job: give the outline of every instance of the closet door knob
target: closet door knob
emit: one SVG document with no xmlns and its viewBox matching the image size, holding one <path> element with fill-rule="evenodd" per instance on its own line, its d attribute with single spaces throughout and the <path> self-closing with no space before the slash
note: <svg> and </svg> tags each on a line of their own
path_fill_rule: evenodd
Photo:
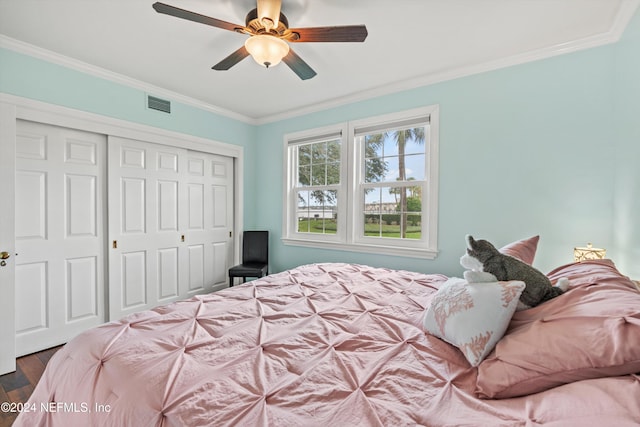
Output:
<svg viewBox="0 0 640 427">
<path fill-rule="evenodd" d="M 10 258 L 10 253 L 5 251 L 1 252 L 0 253 L 0 259 L 4 259 L 3 260 Z"/>
</svg>

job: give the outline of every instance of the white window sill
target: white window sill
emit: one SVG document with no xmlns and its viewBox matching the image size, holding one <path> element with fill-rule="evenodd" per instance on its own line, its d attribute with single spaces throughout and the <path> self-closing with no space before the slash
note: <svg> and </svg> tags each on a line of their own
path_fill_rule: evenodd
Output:
<svg viewBox="0 0 640 427">
<path fill-rule="evenodd" d="M 433 249 L 428 249 L 410 248 L 390 246 L 366 244 L 352 244 L 337 242 L 320 241 L 307 239 L 303 240 L 288 238 L 283 238 L 282 241 L 284 245 L 336 250 L 375 254 L 398 256 L 425 259 L 434 259 L 438 256 L 438 251 Z"/>
</svg>

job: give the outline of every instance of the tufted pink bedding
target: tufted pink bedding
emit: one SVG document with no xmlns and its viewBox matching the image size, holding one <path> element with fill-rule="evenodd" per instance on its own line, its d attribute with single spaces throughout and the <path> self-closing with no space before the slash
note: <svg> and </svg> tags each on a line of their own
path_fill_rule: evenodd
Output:
<svg viewBox="0 0 640 427">
<path fill-rule="evenodd" d="M 477 369 L 471 367 L 459 350 L 422 330 L 423 313 L 439 284 L 447 277 L 347 264 L 313 264 L 276 274 L 246 284 L 137 314 L 81 334 L 55 354 L 15 426 L 23 426 L 475 426 L 628 426 L 640 424 L 640 377 L 633 375 L 581 380 L 527 396 L 498 400 L 476 398 Z"/>
</svg>

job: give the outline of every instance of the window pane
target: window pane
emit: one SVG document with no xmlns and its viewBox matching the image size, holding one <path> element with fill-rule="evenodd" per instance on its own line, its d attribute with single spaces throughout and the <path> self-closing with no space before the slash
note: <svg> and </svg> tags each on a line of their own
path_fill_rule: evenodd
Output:
<svg viewBox="0 0 640 427">
<path fill-rule="evenodd" d="M 340 143 L 337 139 L 333 141 L 329 141 L 328 143 L 327 150 L 327 161 L 332 162 L 339 162 L 340 160 Z"/>
<path fill-rule="evenodd" d="M 382 133 L 377 133 L 364 136 L 365 175 L 364 182 L 392 182 L 398 180 L 424 180 L 425 174 L 425 126 L 413 128 L 393 130 Z"/>
<path fill-rule="evenodd" d="M 312 163 L 316 164 L 321 163 L 325 163 L 327 159 L 327 142 L 321 142 L 319 143 L 315 143 L 311 145 L 312 151 Z"/>
<path fill-rule="evenodd" d="M 425 180 L 425 154 L 417 154 L 415 155 L 409 155 L 405 156 L 405 176 L 407 181 L 415 180 L 420 181 Z"/>
<path fill-rule="evenodd" d="M 405 189 L 406 191 L 405 200 L 400 200 L 399 208 L 401 231 L 401 238 L 412 239 L 420 239 L 422 236 L 422 198 L 420 188 L 416 190 L 410 187 Z"/>
<path fill-rule="evenodd" d="M 421 187 L 404 187 L 394 188 L 383 187 L 365 190 L 364 219 L 364 235 L 369 237 L 415 239 L 421 239 L 422 207 Z"/>
<path fill-rule="evenodd" d="M 384 134 L 378 134 L 374 135 L 368 135 L 364 137 L 365 151 L 365 157 L 368 158 L 379 157 L 383 157 L 384 138 Z"/>
<path fill-rule="evenodd" d="M 310 191 L 301 191 L 297 193 L 298 197 L 297 196 L 298 202 L 297 207 L 298 229 L 299 232 L 309 232 L 309 222 L 303 220 L 310 217 L 310 205 L 309 201 L 310 197 Z"/>
<path fill-rule="evenodd" d="M 336 185 L 340 183 L 340 164 L 338 163 L 329 163 L 327 166 L 327 174 L 326 172 L 327 185 Z"/>
<path fill-rule="evenodd" d="M 418 154 L 425 153 L 425 146 L 424 135 L 423 135 L 418 135 L 418 139 L 414 138 L 410 138 L 406 140 L 405 145 L 405 154 L 409 155 L 410 154 Z M 423 138 L 420 140 L 420 136 Z"/>
<path fill-rule="evenodd" d="M 337 207 L 338 195 L 336 190 L 317 191 L 302 191 L 298 192 L 298 208 L 297 212 L 298 226 L 298 232 L 305 233 L 337 234 Z"/>
<path fill-rule="evenodd" d="M 311 146 L 309 145 L 303 145 L 298 147 L 298 164 L 302 166 L 311 164 Z"/>
<path fill-rule="evenodd" d="M 378 182 L 383 181 L 387 172 L 388 166 L 387 162 L 385 162 L 383 158 L 371 158 L 365 160 L 365 182 L 369 183 L 372 182 Z"/>
<path fill-rule="evenodd" d="M 301 186 L 306 186 L 310 185 L 311 175 L 311 167 L 309 166 L 302 166 L 298 168 L 298 185 Z"/>
<path fill-rule="evenodd" d="M 365 190 L 364 217 L 364 232 L 365 236 L 380 236 L 381 231 L 380 226 L 382 205 L 381 207 L 382 195 L 380 187 L 373 189 L 369 189 Z"/>
<path fill-rule="evenodd" d="M 307 144 L 298 147 L 298 177 L 297 186 L 304 186 L 315 185 L 313 186 L 336 185 L 340 183 L 340 140 L 333 140 Z"/>
<path fill-rule="evenodd" d="M 397 157 L 399 154 L 398 147 L 399 149 L 398 145 L 394 139 L 394 136 L 392 132 L 391 132 L 386 135 L 386 137 L 384 141 L 384 156 L 387 157 Z"/>
<path fill-rule="evenodd" d="M 318 164 L 313 163 L 312 168 L 312 180 L 311 178 L 312 185 L 326 185 L 326 163 Z"/>
</svg>

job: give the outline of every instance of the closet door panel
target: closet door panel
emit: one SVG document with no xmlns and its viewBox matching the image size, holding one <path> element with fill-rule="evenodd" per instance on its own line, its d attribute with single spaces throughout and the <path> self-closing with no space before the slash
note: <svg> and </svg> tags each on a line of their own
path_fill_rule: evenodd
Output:
<svg viewBox="0 0 640 427">
<path fill-rule="evenodd" d="M 120 216 L 122 234 L 144 234 L 147 228 L 146 201 L 146 196 L 147 190 L 146 179 L 140 178 L 127 177 L 121 179 L 121 211 L 118 213 Z"/>
<path fill-rule="evenodd" d="M 49 320 L 49 311 L 48 296 L 50 292 L 47 268 L 47 262 L 36 262 L 22 264 L 16 268 L 16 275 L 20 280 L 21 286 L 16 289 L 16 305 L 18 309 L 16 312 L 16 331 L 23 334 L 40 330 L 44 330 L 48 328 Z M 23 307 L 30 307 L 25 311 Z"/>
<path fill-rule="evenodd" d="M 148 268 L 147 263 L 147 251 L 132 252 L 123 253 L 121 257 L 122 267 L 122 273 L 121 286 L 123 291 L 122 306 L 122 310 L 141 309 L 145 308 L 147 301 L 147 272 Z"/>
<path fill-rule="evenodd" d="M 67 237 L 94 237 L 98 235 L 97 225 L 98 223 L 98 197 L 105 197 L 98 194 L 97 181 L 97 176 L 87 175 L 66 174 L 66 208 L 67 212 L 66 219 L 66 229 Z"/>
<path fill-rule="evenodd" d="M 158 292 L 160 301 L 164 301 L 170 298 L 177 297 L 179 294 L 179 270 L 178 265 L 179 255 L 178 248 L 167 248 L 158 250 L 158 267 L 159 271 L 158 276 Z"/>
<path fill-rule="evenodd" d="M 66 285 L 67 289 L 67 321 L 69 322 L 98 315 L 99 310 L 98 305 L 98 270 L 97 266 L 99 261 L 94 255 L 89 257 L 83 257 L 67 260 L 67 281 Z"/>
<path fill-rule="evenodd" d="M 38 123 L 18 120 L 16 130 L 16 253 L 15 287 L 16 313 L 16 354 L 20 356 L 64 343 L 81 331 L 104 322 L 105 230 L 104 224 L 106 184 L 106 138 L 101 135 Z"/>
<path fill-rule="evenodd" d="M 109 227 L 109 271 L 110 275 L 109 298 L 109 319 L 115 320 L 132 313 L 157 306 L 161 303 L 177 299 L 178 295 L 170 290 L 172 277 L 177 276 L 178 263 L 167 254 L 179 252 L 180 236 L 177 228 L 179 197 L 179 160 L 185 156 L 185 150 L 145 142 L 109 136 L 109 198 L 110 204 Z"/>
<path fill-rule="evenodd" d="M 157 208 L 158 216 L 158 223 L 159 231 L 178 231 L 178 192 L 179 182 L 176 180 L 172 181 L 162 180 L 158 180 L 158 204 Z"/>
<path fill-rule="evenodd" d="M 47 179 L 48 175 L 46 171 L 28 170 L 18 170 L 16 173 L 16 194 L 19 195 L 16 199 L 16 211 L 22 214 L 16 217 L 16 239 L 46 240 L 47 212 Z"/>
<path fill-rule="evenodd" d="M 199 291 L 205 289 L 205 250 L 204 245 L 200 244 L 196 245 L 190 245 L 188 248 L 188 257 L 189 261 L 188 265 L 189 269 L 189 273 L 188 290 L 190 293 Z"/>
<path fill-rule="evenodd" d="M 202 289 L 209 291 L 222 288 L 227 286 L 227 272 L 232 258 L 233 202 L 233 159 L 206 153 L 188 151 L 188 159 L 187 184 L 189 191 L 186 239 L 192 249 L 189 253 L 189 266 L 195 270 L 189 272 L 190 278 L 203 276 Z M 187 293 L 192 294 L 199 291 L 196 281 L 190 279 Z M 201 262 L 204 268 L 199 268 Z M 195 250 L 196 245 L 199 249 Z"/>
</svg>

